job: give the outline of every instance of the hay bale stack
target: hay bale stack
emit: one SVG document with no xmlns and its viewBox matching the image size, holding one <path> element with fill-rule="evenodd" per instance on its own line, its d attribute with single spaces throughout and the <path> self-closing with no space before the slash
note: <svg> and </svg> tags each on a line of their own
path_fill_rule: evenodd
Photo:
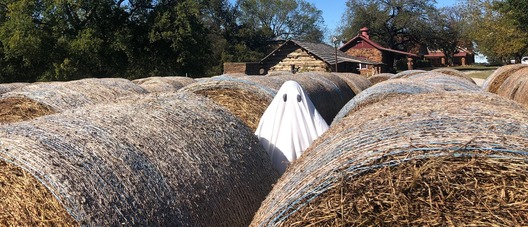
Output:
<svg viewBox="0 0 528 227">
<path fill-rule="evenodd" d="M 309 148 L 284 174 L 263 203 L 253 220 L 252 226 L 305 226 L 309 224 L 323 226 L 369 226 L 402 225 L 425 226 L 429 225 L 450 226 L 522 226 L 528 224 L 526 209 L 528 205 L 528 111 L 515 103 L 493 94 L 485 93 L 444 92 L 412 95 L 383 100 L 374 105 L 368 106 L 342 120 L 339 124 L 332 127 Z"/>
<path fill-rule="evenodd" d="M 373 85 L 390 79 L 395 75 L 391 73 L 379 73 L 381 74 L 377 74 L 370 77 L 368 77 L 368 79 L 372 84 Z"/>
<path fill-rule="evenodd" d="M 14 225 L 51 224 L 40 222 L 40 217 L 71 216 L 79 225 L 102 226 L 124 225 L 129 226 L 247 226 L 255 212 L 279 175 L 272 169 L 270 160 L 251 130 L 226 110 L 203 97 L 188 93 L 162 93 L 138 98 L 131 98 L 111 104 L 80 108 L 28 121 L 5 125 L 0 128 L 0 159 L 19 167 L 20 175 L 32 175 L 40 188 L 20 184 L 2 185 L 2 191 L 17 190 L 19 199 L 32 194 L 46 194 L 42 203 L 54 200 L 53 204 L 60 204 L 65 208 L 52 214 L 47 210 L 37 208 L 36 212 L 26 212 L 25 207 L 31 207 L 34 200 L 16 199 L 7 200 L 3 197 L 0 207 L 21 207 L 16 210 L 0 210 L 0 217 L 7 218 L 4 222 Z M 0 171 L 0 179 L 9 178 L 13 173 Z M 69 221 L 56 220 L 55 225 L 70 225 Z"/>
<path fill-rule="evenodd" d="M 347 83 L 350 88 L 351 88 L 355 95 L 359 94 L 362 91 L 368 88 L 373 85 L 372 84 L 370 80 L 365 77 L 358 74 L 350 73 L 334 73 L 334 74 Z"/>
<path fill-rule="evenodd" d="M 483 90 L 470 78 L 469 79 L 457 76 L 455 76 L 438 72 L 434 72 L 430 71 L 431 72 L 427 72 L 413 75 L 408 77 L 409 79 L 417 81 L 434 86 L 446 91 L 457 91 L 461 90 L 474 91 L 479 91 Z"/>
<path fill-rule="evenodd" d="M 526 67 L 518 70 L 508 77 L 496 91 L 497 94 L 499 95 L 515 101 L 528 108 L 528 67 Z"/>
<path fill-rule="evenodd" d="M 99 79 L 91 78 L 74 81 L 64 82 L 37 83 L 24 86 L 14 91 L 3 94 L 0 100 L 0 123 L 12 122 L 26 120 L 45 115 L 83 106 L 106 102 L 110 102 L 120 97 L 147 93 L 147 91 L 128 80 L 117 78 L 111 78 Z"/>
<path fill-rule="evenodd" d="M 487 91 L 492 93 L 496 93 L 497 91 L 501 86 L 507 78 L 520 69 L 527 67 L 528 67 L 528 65 L 524 64 L 516 64 L 512 65 L 509 65 L 503 66 L 494 71 L 484 82 L 482 86 L 483 91 Z"/>
<path fill-rule="evenodd" d="M 411 80 L 407 79 L 392 79 L 374 85 L 356 96 L 351 100 L 341 109 L 332 122 L 332 126 L 336 124 L 348 115 L 353 113 L 364 107 L 371 105 L 385 99 L 409 94 L 416 94 L 437 92 L 441 92 L 442 90 L 434 86 L 429 85 L 424 83 Z"/>
<path fill-rule="evenodd" d="M 8 92 L 12 91 L 24 86 L 28 85 L 28 83 L 7 83 L 5 84 L 0 84 L 0 95 L 1 95 Z"/>
<path fill-rule="evenodd" d="M 238 78 L 222 77 L 216 77 L 197 82 L 184 87 L 180 90 L 199 94 L 208 97 L 218 104 L 222 105 L 231 111 L 234 115 L 238 117 L 249 127 L 253 130 L 256 130 L 260 119 L 266 109 L 273 99 L 277 91 L 276 89 L 267 87 L 255 82 Z M 267 77 L 261 77 L 264 79 Z"/>
<path fill-rule="evenodd" d="M 146 90 L 151 93 L 160 92 L 174 92 L 187 85 L 196 81 L 192 78 L 186 77 L 179 77 L 173 76 L 175 77 L 151 77 L 134 80 L 131 82 L 133 82 Z"/>
<path fill-rule="evenodd" d="M 401 72 L 400 72 L 392 76 L 391 79 L 404 78 L 406 78 L 410 76 L 426 72 L 428 71 L 422 70 L 406 70 Z"/>
<path fill-rule="evenodd" d="M 455 69 L 449 68 L 439 68 L 431 70 L 433 72 L 438 72 L 449 75 L 461 78 L 466 80 L 469 82 L 476 84 L 474 80 L 463 72 Z"/>
</svg>

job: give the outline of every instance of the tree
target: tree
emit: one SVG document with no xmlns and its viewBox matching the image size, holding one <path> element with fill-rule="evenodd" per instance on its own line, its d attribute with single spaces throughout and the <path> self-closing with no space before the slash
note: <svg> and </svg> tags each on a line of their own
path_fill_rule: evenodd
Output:
<svg viewBox="0 0 528 227">
<path fill-rule="evenodd" d="M 467 8 L 472 10 L 468 11 L 470 27 L 470 34 L 478 45 L 480 52 L 487 56 L 495 59 L 500 58 L 505 62 L 509 59 L 514 58 L 518 60 L 528 51 L 528 31 L 522 30 L 522 26 L 519 26 L 519 18 L 514 11 L 509 10 L 510 6 L 504 5 L 508 2 L 485 0 L 467 0 Z"/>
<path fill-rule="evenodd" d="M 324 21 L 322 17 L 322 11 L 316 8 L 313 4 L 309 3 L 304 0 L 238 0 L 237 4 L 240 5 L 242 23 L 262 30 L 270 30 L 277 38 L 288 39 L 295 39 L 314 42 L 322 42 L 324 35 Z"/>
<path fill-rule="evenodd" d="M 397 50 L 405 50 L 416 46 L 415 44 L 422 42 L 423 37 L 431 33 L 428 23 L 429 20 L 428 15 L 435 10 L 432 0 L 351 0 L 347 2 L 347 9 L 342 21 L 341 30 L 343 31 L 341 35 L 341 39 L 348 39 L 355 36 L 362 27 L 368 27 L 372 38 L 381 44 Z"/>
</svg>

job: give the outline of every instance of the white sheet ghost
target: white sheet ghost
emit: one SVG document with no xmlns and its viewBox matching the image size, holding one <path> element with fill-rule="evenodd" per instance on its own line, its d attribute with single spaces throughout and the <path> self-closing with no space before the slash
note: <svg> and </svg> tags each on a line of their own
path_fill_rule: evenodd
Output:
<svg viewBox="0 0 528 227">
<path fill-rule="evenodd" d="M 258 137 L 261 143 L 270 156 L 274 167 L 280 174 L 284 173 L 289 163 L 295 161 L 309 147 L 311 143 L 328 129 L 328 125 L 315 108 L 313 104 L 300 85 L 294 81 L 286 81 L 281 87 L 261 118 L 257 129 L 255 133 Z"/>
</svg>

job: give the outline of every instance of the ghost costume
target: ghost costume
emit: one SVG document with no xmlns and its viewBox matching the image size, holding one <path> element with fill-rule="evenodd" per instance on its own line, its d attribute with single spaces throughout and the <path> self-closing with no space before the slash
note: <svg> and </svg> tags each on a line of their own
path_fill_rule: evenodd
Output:
<svg viewBox="0 0 528 227">
<path fill-rule="evenodd" d="M 313 104 L 300 85 L 294 81 L 286 81 L 281 87 L 261 118 L 257 129 L 255 133 L 258 137 L 261 143 L 271 158 L 274 167 L 279 173 L 283 174 L 289 163 L 295 160 L 309 147 L 311 143 L 328 129 L 328 125 L 315 108 Z"/>
</svg>

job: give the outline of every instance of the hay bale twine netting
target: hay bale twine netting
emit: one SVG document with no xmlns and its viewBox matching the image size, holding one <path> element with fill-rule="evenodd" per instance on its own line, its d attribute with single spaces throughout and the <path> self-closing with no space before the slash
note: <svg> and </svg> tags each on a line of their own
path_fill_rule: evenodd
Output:
<svg viewBox="0 0 528 227">
<path fill-rule="evenodd" d="M 356 96 L 345 105 L 336 116 L 331 124 L 334 125 L 350 114 L 351 114 L 366 106 L 371 105 L 385 99 L 403 95 L 412 94 L 416 94 L 437 92 L 441 92 L 442 90 L 434 86 L 429 85 L 425 83 L 420 82 L 407 79 L 392 79 L 374 85 Z"/>
<path fill-rule="evenodd" d="M 372 76 L 368 77 L 368 79 L 371 83 L 373 85 L 390 79 L 395 75 L 391 73 L 379 73 L 381 74 L 376 74 Z"/>
<path fill-rule="evenodd" d="M 151 93 L 156 92 L 174 92 L 187 85 L 195 82 L 194 78 L 184 77 L 180 77 L 174 76 L 172 77 L 151 77 L 133 80 L 133 82 L 146 90 Z"/>
<path fill-rule="evenodd" d="M 5 93 L 15 90 L 24 86 L 28 85 L 28 83 L 7 83 L 3 84 L 0 84 L 0 96 Z"/>
<path fill-rule="evenodd" d="M 278 90 L 261 85 L 257 82 L 254 82 L 238 78 L 224 77 L 217 77 L 197 82 L 189 85 L 182 88 L 181 91 L 191 92 L 205 96 L 217 103 L 225 107 L 232 113 L 239 118 L 249 127 L 254 131 L 257 128 L 260 118 L 270 103 Z"/>
<path fill-rule="evenodd" d="M 305 226 L 309 224 L 323 226 L 361 226 L 407 225 L 426 226 L 430 225 L 513 226 L 528 225 L 528 195 L 528 111 L 515 103 L 493 94 L 469 92 L 444 92 L 403 96 L 384 100 L 364 108 L 342 120 L 338 125 L 333 126 L 308 149 L 284 174 L 263 203 L 253 220 L 252 226 Z"/>
<path fill-rule="evenodd" d="M 2 180 L 0 208 L 1 223 L 8 225 L 68 225 L 72 223 L 99 226 L 130 225 L 159 226 L 247 226 L 255 212 L 279 175 L 272 169 L 270 160 L 251 130 L 229 112 L 205 98 L 191 93 L 163 93 L 135 99 L 121 100 L 117 103 L 77 109 L 28 121 L 5 125 L 0 130 L 0 176 Z M 7 178 L 12 180 L 7 185 L 3 180 Z M 26 183 L 28 177 L 33 179 L 31 183 Z"/>
<path fill-rule="evenodd" d="M 14 91 L 3 94 L 0 100 L 0 123 L 13 122 L 26 120 L 41 116 L 59 112 L 69 109 L 94 104 L 112 101 L 119 97 L 148 93 L 147 91 L 128 80 L 117 78 L 109 78 L 99 79 L 92 78 L 66 82 L 60 82 L 38 83 L 27 85 Z"/>
<path fill-rule="evenodd" d="M 515 72 L 505 80 L 502 84 L 495 92 L 499 95 L 515 101 L 528 108 L 528 67 L 520 69 Z"/>
<path fill-rule="evenodd" d="M 524 68 L 528 66 L 527 64 L 512 64 L 514 65 L 509 65 L 503 66 L 494 71 L 491 75 L 487 77 L 487 78 L 482 85 L 482 89 L 489 92 L 493 93 L 497 93 L 497 91 L 501 86 L 507 78 L 508 78 L 514 73 L 520 69 Z"/>
<path fill-rule="evenodd" d="M 482 91 L 481 87 L 480 87 L 470 78 L 466 78 L 458 76 L 453 76 L 453 75 L 430 71 L 428 72 L 417 74 L 407 77 L 409 79 L 419 82 L 434 86 L 442 90 L 447 91 Z"/>
</svg>

